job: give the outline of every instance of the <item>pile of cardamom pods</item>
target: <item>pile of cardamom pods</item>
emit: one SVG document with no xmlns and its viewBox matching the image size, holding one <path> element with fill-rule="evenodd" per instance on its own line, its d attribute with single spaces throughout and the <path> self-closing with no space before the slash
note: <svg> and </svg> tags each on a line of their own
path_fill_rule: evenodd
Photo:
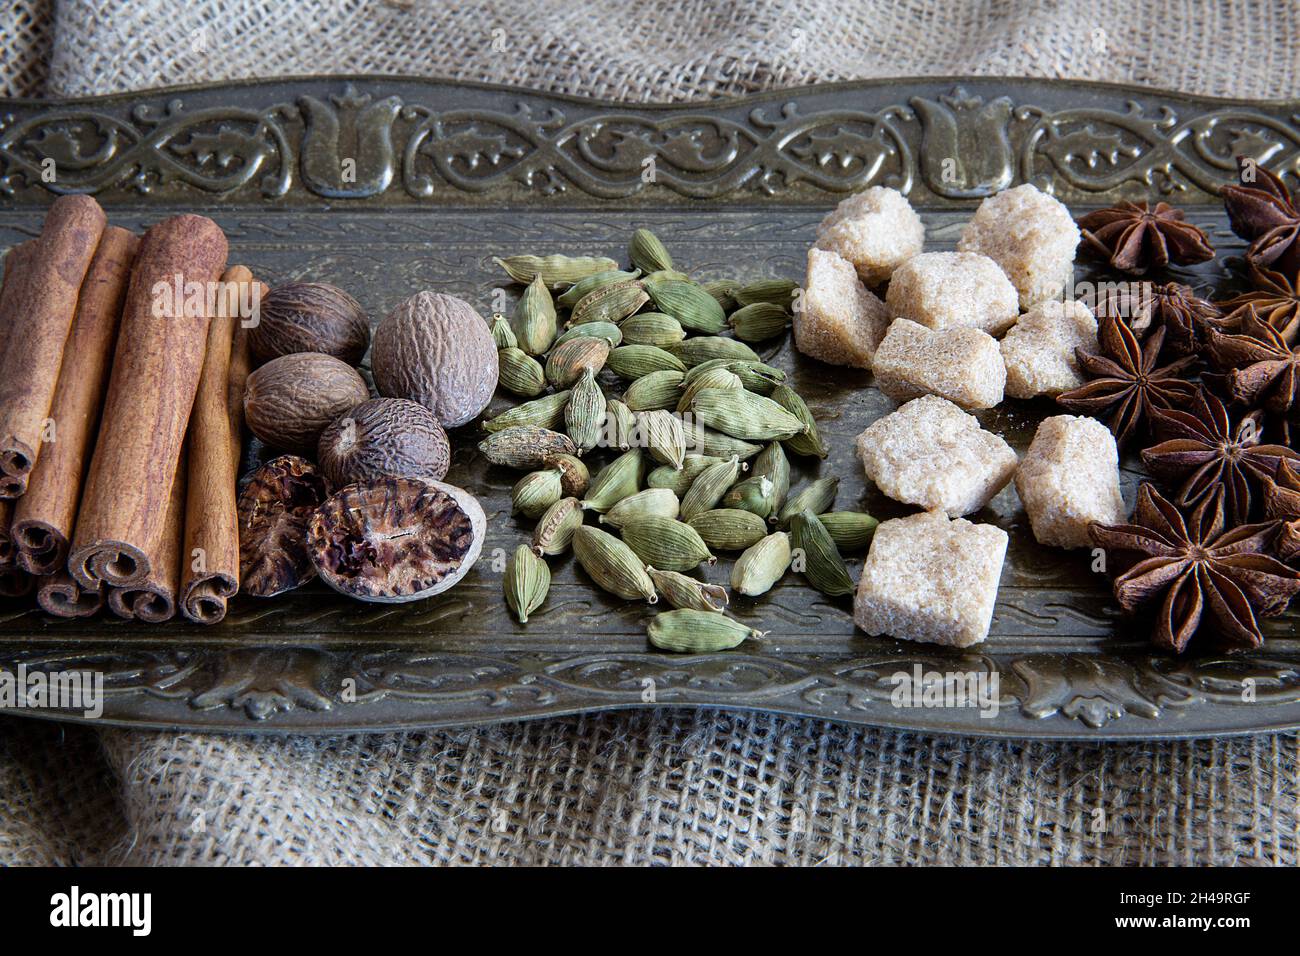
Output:
<svg viewBox="0 0 1300 956">
<path fill-rule="evenodd" d="M 867 547 L 878 521 L 865 513 L 832 510 L 840 479 L 822 476 L 791 496 L 789 454 L 826 458 L 828 453 L 805 401 L 785 383 L 786 373 L 762 362 L 748 343 L 772 341 L 788 332 L 796 284 L 787 280 L 697 282 L 677 270 L 664 244 L 647 229 L 637 229 L 629 243 L 629 271 L 608 257 L 519 256 L 495 260 L 524 288 L 511 320 L 498 313 L 490 321 L 500 360 L 500 385 L 524 402 L 488 420 L 480 451 L 491 463 L 528 472 L 512 488 L 513 511 L 537 522 L 531 544 L 517 547 L 504 576 L 505 601 L 522 624 L 546 600 L 551 574 L 545 559 L 572 550 L 578 563 L 600 588 L 623 599 L 657 603 L 660 595 L 676 609 L 654 615 L 647 630 L 652 645 L 672 651 L 707 652 L 731 648 L 763 633 L 727 615 L 727 589 L 689 575 L 717 561 L 714 551 L 741 552 L 729 576 L 732 588 L 746 596 L 764 595 L 793 566 L 814 587 L 830 596 L 851 594 L 854 586 L 841 554 Z M 584 457 L 602 447 L 621 453 L 591 476 Z"/>
</svg>

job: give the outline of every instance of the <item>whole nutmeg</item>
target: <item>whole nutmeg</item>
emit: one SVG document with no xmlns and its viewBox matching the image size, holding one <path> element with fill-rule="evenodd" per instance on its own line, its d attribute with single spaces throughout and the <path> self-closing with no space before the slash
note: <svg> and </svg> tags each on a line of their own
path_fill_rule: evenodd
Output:
<svg viewBox="0 0 1300 956">
<path fill-rule="evenodd" d="M 467 302 L 451 296 L 424 291 L 399 304 L 378 326 L 374 335 L 371 364 L 376 386 L 381 395 L 414 400 L 432 411 L 444 427 L 456 427 L 472 420 L 488 405 L 496 388 L 499 370 L 497 349 L 487 323 Z"/>
<path fill-rule="evenodd" d="M 369 323 L 365 312 L 356 300 L 341 289 L 322 283 L 300 282 L 277 286 L 261 298 L 258 323 L 249 329 L 249 344 L 255 360 L 260 364 L 284 355 L 307 352 L 327 354 L 353 366 L 359 365 L 369 343 Z"/>
<path fill-rule="evenodd" d="M 245 419 L 252 433 L 269 446 L 290 451 L 309 451 L 316 448 L 322 431 L 339 417 L 369 397 L 369 388 L 354 368 L 334 357 L 317 353 L 295 353 L 274 359 L 253 372 L 247 379 L 244 398 Z"/>
<path fill-rule="evenodd" d="M 405 399 L 377 398 L 362 402 L 332 424 L 322 433 L 318 448 L 318 466 L 335 488 L 357 481 L 388 476 L 442 479 L 449 469 L 451 452 L 447 434 L 432 412 L 422 405 Z"/>
</svg>

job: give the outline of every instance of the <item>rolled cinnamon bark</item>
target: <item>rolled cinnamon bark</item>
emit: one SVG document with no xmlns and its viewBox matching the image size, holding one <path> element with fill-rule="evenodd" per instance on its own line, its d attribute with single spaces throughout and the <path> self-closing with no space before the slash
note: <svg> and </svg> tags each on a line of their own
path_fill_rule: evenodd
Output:
<svg viewBox="0 0 1300 956">
<path fill-rule="evenodd" d="M 82 618 L 94 616 L 102 609 L 105 603 L 104 591 L 85 591 L 65 570 L 40 579 L 37 588 L 37 602 L 45 612 L 54 616 L 66 618 Z"/>
<path fill-rule="evenodd" d="M 84 488 L 68 571 L 84 588 L 128 587 L 145 582 L 153 573 L 148 556 L 159 551 L 171 491 L 202 368 L 210 319 L 204 294 L 224 271 L 228 244 L 218 225 L 203 216 L 185 215 L 169 218 L 148 230 L 141 241 L 127 295 L 97 442 Z"/>
<path fill-rule="evenodd" d="M 150 572 L 144 580 L 123 588 L 109 589 L 107 598 L 110 609 L 120 617 L 154 623 L 163 623 L 176 615 L 181 576 L 186 500 L 186 461 L 183 453 L 164 513 L 165 522 L 161 536 L 155 550 L 148 553 Z"/>
<path fill-rule="evenodd" d="M 0 497 L 17 498 L 26 491 L 31 470 L 37 462 L 81 288 L 106 224 L 106 216 L 95 199 L 80 194 L 57 197 L 48 211 L 41 235 L 7 282 L 12 287 L 0 325 L 9 341 L 22 347 L 4 349 L 0 359 Z"/>
<path fill-rule="evenodd" d="M 31 475 L 26 493 L 17 501 L 12 532 L 19 566 L 36 576 L 47 576 L 65 568 L 83 483 L 102 406 L 116 334 L 139 238 L 127 230 L 110 226 L 105 229 L 81 290 L 50 415 L 54 427 L 53 440 L 46 443 Z"/>
<path fill-rule="evenodd" d="M 31 576 L 16 564 L 16 550 L 13 546 L 10 533 L 13 510 L 13 501 L 0 499 L 0 597 L 18 597 L 28 594 L 32 589 L 34 582 Z"/>
<path fill-rule="evenodd" d="M 239 554 L 236 485 L 241 447 L 239 430 L 231 411 L 232 348 L 239 317 L 223 297 L 223 307 L 213 319 L 209 328 L 205 361 L 190 422 L 188 440 L 188 476 L 185 533 L 182 612 L 190 620 L 204 624 L 216 624 L 225 617 L 228 600 L 237 593 L 239 585 Z M 243 266 L 233 266 L 222 276 L 222 284 L 235 286 L 252 282 L 252 273 Z"/>
</svg>

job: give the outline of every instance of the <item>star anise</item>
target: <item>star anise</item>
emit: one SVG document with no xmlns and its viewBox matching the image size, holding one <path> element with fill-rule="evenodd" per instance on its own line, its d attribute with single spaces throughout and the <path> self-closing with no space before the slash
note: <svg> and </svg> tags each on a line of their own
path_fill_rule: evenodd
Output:
<svg viewBox="0 0 1300 956">
<path fill-rule="evenodd" d="M 1252 241 L 1246 256 L 1251 263 L 1290 275 L 1300 269 L 1300 211 L 1282 179 L 1253 160 L 1238 156 L 1240 186 L 1236 184 L 1221 187 L 1221 192 L 1233 231 L 1240 237 Z"/>
<path fill-rule="evenodd" d="M 1274 545 L 1277 554 L 1285 561 L 1294 561 L 1300 557 L 1300 473 L 1287 461 L 1279 465 L 1276 477 L 1264 479 L 1264 512 L 1266 517 L 1279 523 L 1278 536 Z"/>
<path fill-rule="evenodd" d="M 1136 203 L 1124 201 L 1112 207 L 1087 214 L 1078 220 L 1086 248 L 1121 271 L 1139 275 L 1154 267 L 1163 267 L 1168 264 L 1194 264 L 1213 258 L 1214 252 L 1206 234 L 1198 227 L 1185 221 L 1183 212 L 1160 201 L 1152 210 L 1146 202 Z"/>
<path fill-rule="evenodd" d="M 1189 355 L 1199 352 L 1204 343 L 1206 331 L 1217 323 L 1220 317 L 1219 310 L 1211 303 L 1197 296 L 1192 288 L 1184 284 L 1173 282 L 1161 285 L 1152 285 L 1148 294 L 1152 318 L 1166 328 L 1166 346 L 1173 355 Z"/>
<path fill-rule="evenodd" d="M 1300 588 L 1300 574 L 1266 553 L 1276 530 L 1272 523 L 1245 525 L 1224 531 L 1223 493 L 1220 485 L 1186 516 L 1148 483 L 1140 486 L 1136 508 L 1129 524 L 1090 526 L 1090 537 L 1125 568 L 1112 582 L 1115 599 L 1126 612 L 1133 613 L 1163 596 L 1152 641 L 1158 646 L 1181 653 L 1204 623 L 1229 649 L 1258 647 L 1264 641 L 1256 617 L 1280 614 Z"/>
<path fill-rule="evenodd" d="M 1300 455 L 1283 445 L 1260 444 L 1263 430 L 1263 412 L 1255 411 L 1247 414 L 1234 426 L 1223 403 L 1209 392 L 1199 388 L 1190 410 L 1175 408 L 1154 409 L 1152 413 L 1154 427 L 1163 441 L 1140 454 L 1148 471 L 1157 478 L 1183 481 L 1175 504 L 1184 507 L 1196 506 L 1222 488 L 1223 505 L 1229 519 L 1235 524 L 1245 523 L 1250 517 L 1252 486 L 1275 474 L 1279 463 L 1284 460 L 1300 463 Z"/>
<path fill-rule="evenodd" d="M 1192 401 L 1199 388 L 1181 377 L 1197 362 L 1195 356 L 1187 356 L 1163 366 L 1157 364 L 1166 333 L 1163 327 L 1156 328 L 1141 345 L 1134 332 L 1123 322 L 1111 315 L 1100 319 L 1098 337 L 1101 354 L 1092 354 L 1080 348 L 1075 351 L 1080 368 L 1093 379 L 1080 387 L 1061 394 L 1057 401 L 1071 411 L 1094 416 L 1109 415 L 1108 424 L 1120 445 L 1129 439 L 1153 409 L 1176 407 Z"/>
<path fill-rule="evenodd" d="M 1260 319 L 1252 307 L 1241 322 L 1239 334 L 1225 334 L 1212 329 L 1209 334 L 1207 353 L 1212 363 L 1227 374 L 1222 377 L 1223 387 L 1233 402 L 1249 407 L 1261 406 L 1274 414 L 1284 414 L 1293 406 L 1300 381 L 1300 345 L 1293 349 L 1271 325 Z"/>
<path fill-rule="evenodd" d="M 1300 268 L 1291 276 L 1251 263 L 1249 267 L 1253 290 L 1216 304 L 1224 313 L 1220 325 L 1226 330 L 1236 330 L 1249 310 L 1254 310 L 1288 342 L 1294 342 L 1300 335 Z"/>
</svg>

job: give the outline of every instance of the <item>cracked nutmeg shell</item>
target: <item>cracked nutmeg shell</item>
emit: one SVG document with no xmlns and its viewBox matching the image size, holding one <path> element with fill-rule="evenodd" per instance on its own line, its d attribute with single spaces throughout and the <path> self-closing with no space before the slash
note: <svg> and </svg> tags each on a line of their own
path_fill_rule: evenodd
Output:
<svg viewBox="0 0 1300 956">
<path fill-rule="evenodd" d="M 308 528 L 308 550 L 321 580 L 344 595 L 368 602 L 397 603 L 428 598 L 451 588 L 465 576 L 481 554 L 486 530 L 486 517 L 480 504 L 468 491 L 438 481 L 387 477 L 352 484 L 333 495 L 312 514 Z"/>
<path fill-rule="evenodd" d="M 403 399 L 377 398 L 361 402 L 324 430 L 318 446 L 319 467 L 335 488 L 357 481 L 388 476 L 443 479 L 450 465 L 451 451 L 447 434 L 432 412 L 418 403 Z"/>
<path fill-rule="evenodd" d="M 444 427 L 456 427 L 472 420 L 486 408 L 496 388 L 499 374 L 499 357 L 489 326 L 470 304 L 453 296 L 423 291 L 400 303 L 375 329 L 371 362 L 376 386 L 381 395 L 414 400 L 432 411 Z"/>
<path fill-rule="evenodd" d="M 295 353 L 277 358 L 254 371 L 247 379 L 244 397 L 245 421 L 254 435 L 270 446 L 288 451 L 307 452 L 316 448 L 321 434 L 332 422 L 369 397 L 369 388 L 355 369 L 334 357 L 318 353 Z"/>
<path fill-rule="evenodd" d="M 261 364 L 284 355 L 302 352 L 315 352 L 330 355 L 352 366 L 359 364 L 369 345 L 369 323 L 365 311 L 352 296 L 340 289 L 323 283 L 297 282 L 274 287 L 261 298 L 258 323 L 249 329 L 248 338 L 255 360 Z"/>
<path fill-rule="evenodd" d="M 328 494 L 326 481 L 309 461 L 292 454 L 273 459 L 257 469 L 239 496 L 237 507 L 239 533 L 241 592 L 260 597 L 270 597 L 296 588 L 315 577 L 315 568 L 307 551 L 306 536 L 308 520 Z"/>
</svg>

